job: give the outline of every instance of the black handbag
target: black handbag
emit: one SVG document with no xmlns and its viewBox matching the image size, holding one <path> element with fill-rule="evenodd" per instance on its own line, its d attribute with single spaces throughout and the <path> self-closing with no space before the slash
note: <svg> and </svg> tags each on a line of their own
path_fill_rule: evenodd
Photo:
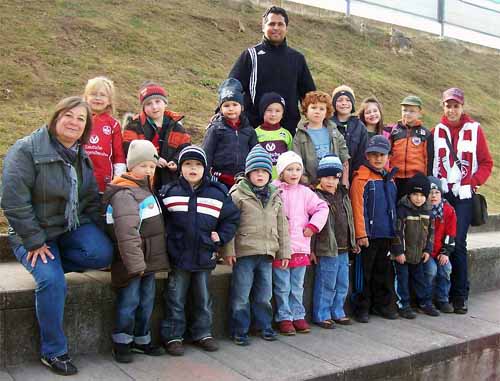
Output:
<svg viewBox="0 0 500 381">
<path fill-rule="evenodd" d="M 472 207 L 471 226 L 479 226 L 484 225 L 487 221 L 488 217 L 487 204 L 486 198 L 481 194 L 472 191 Z M 453 159 L 457 166 L 462 170 L 461 163 L 456 154 L 447 135 L 446 136 L 446 142 L 451 153 L 452 153 Z"/>
</svg>

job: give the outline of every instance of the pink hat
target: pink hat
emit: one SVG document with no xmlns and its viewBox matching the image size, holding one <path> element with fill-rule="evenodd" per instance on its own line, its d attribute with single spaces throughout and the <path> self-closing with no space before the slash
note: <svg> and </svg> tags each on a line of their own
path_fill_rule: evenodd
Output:
<svg viewBox="0 0 500 381">
<path fill-rule="evenodd" d="M 464 91 L 458 88 L 449 88 L 443 92 L 442 99 L 443 103 L 449 100 L 454 100 L 459 103 L 463 105 L 464 103 Z"/>
</svg>

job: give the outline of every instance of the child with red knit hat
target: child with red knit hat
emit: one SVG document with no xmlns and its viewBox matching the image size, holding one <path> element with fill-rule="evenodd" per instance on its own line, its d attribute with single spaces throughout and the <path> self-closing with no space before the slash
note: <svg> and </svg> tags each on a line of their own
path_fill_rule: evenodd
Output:
<svg viewBox="0 0 500 381">
<path fill-rule="evenodd" d="M 159 169 L 157 172 L 155 180 L 155 187 L 159 189 L 163 185 L 170 183 L 177 178 L 177 159 L 181 150 L 191 144 L 191 138 L 184 128 L 181 123 L 182 115 L 167 109 L 168 102 L 166 89 L 154 82 L 148 81 L 141 85 L 139 92 L 139 99 L 141 106 L 141 112 L 133 117 L 131 121 L 125 126 L 123 133 L 123 147 L 126 155 L 131 141 L 138 139 L 145 139 L 151 141 L 156 148 L 160 157 L 158 164 Z"/>
</svg>

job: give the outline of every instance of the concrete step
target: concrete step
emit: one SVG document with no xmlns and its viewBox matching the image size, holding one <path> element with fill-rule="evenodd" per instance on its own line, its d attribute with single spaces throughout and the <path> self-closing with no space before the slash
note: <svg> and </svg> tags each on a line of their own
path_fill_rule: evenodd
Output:
<svg viewBox="0 0 500 381">
<path fill-rule="evenodd" d="M 493 214 L 495 215 L 490 215 L 486 224 L 479 227 L 471 227 L 469 232 L 471 233 L 492 232 L 496 231 L 500 232 L 500 214 Z M 12 262 L 16 260 L 12 253 L 8 244 L 7 235 L 5 234 L 0 234 L 0 262 Z"/>
<path fill-rule="evenodd" d="M 110 333 L 112 328 L 114 295 L 110 287 L 110 273 L 101 271 L 91 271 L 83 273 L 67 273 L 68 293 L 66 305 L 65 330 L 68 334 L 71 353 L 76 354 L 101 353 L 110 351 Z M 34 290 L 35 284 L 30 274 L 17 262 L 0 263 L 0 366 L 15 365 L 28 360 L 37 358 L 39 345 L 38 329 L 34 308 Z M 496 232 L 469 234 L 469 250 L 471 291 L 475 293 L 500 288 L 500 234 Z M 227 304 L 231 271 L 228 266 L 218 266 L 211 278 L 210 284 L 214 305 L 214 334 L 219 337 L 227 336 Z M 161 294 L 164 288 L 164 280 L 167 274 L 157 274 L 157 299 L 153 317 L 154 337 L 158 338 L 158 329 L 163 310 Z M 304 303 L 309 312 L 311 307 L 311 301 L 313 270 L 309 268 L 306 277 Z"/>
<path fill-rule="evenodd" d="M 174 381 L 183 380 L 216 381 L 281 380 L 388 381 L 402 380 L 415 381 L 448 380 L 498 380 L 500 373 L 500 303 L 500 290 L 476 294 L 470 300 L 468 316 L 451 314 L 432 317 L 419 314 L 415 320 L 402 319 L 390 321 L 373 316 L 369 324 L 360 324 L 329 330 L 313 327 L 311 334 L 289 337 L 280 336 L 277 342 L 268 342 L 252 337 L 250 347 L 238 347 L 226 339 L 220 339 L 220 351 L 212 353 L 204 352 L 193 346 L 187 345 L 185 356 L 180 358 L 166 355 L 161 357 L 135 356 L 132 364 L 119 364 L 113 361 L 109 353 L 75 356 L 75 362 L 81 372 L 71 379 L 80 381 L 99 380 L 157 380 Z M 9 366 L 0 371 L 0 381 L 27 380 L 50 381 L 64 379 L 54 375 L 37 361 L 31 361 L 19 366 Z"/>
</svg>

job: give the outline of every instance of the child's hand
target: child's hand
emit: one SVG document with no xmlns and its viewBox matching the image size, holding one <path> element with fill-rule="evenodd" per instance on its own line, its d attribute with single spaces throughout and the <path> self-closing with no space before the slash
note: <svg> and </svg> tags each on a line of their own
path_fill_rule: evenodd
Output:
<svg viewBox="0 0 500 381">
<path fill-rule="evenodd" d="M 164 158 L 160 157 L 157 164 L 158 167 L 163 168 L 167 166 L 168 164 L 166 160 Z"/>
<path fill-rule="evenodd" d="M 429 260 L 430 256 L 429 253 L 425 252 L 424 251 L 422 255 L 423 263 L 425 263 Z"/>
<path fill-rule="evenodd" d="M 361 238 L 357 239 L 357 245 L 360 247 L 368 247 L 369 245 L 369 241 L 367 237 L 363 237 L 365 238 Z"/>
<path fill-rule="evenodd" d="M 316 264 L 317 264 L 317 259 L 316 255 L 312 252 L 310 254 L 310 259 L 311 263 Z"/>
<path fill-rule="evenodd" d="M 170 161 L 166 164 L 168 168 L 168 169 L 173 172 L 177 170 L 177 165 L 174 161 Z"/>
<path fill-rule="evenodd" d="M 306 227 L 303 232 L 304 237 L 310 237 L 315 233 L 308 227 Z"/>
<path fill-rule="evenodd" d="M 212 233 L 211 231 L 211 240 L 214 242 L 220 242 L 220 238 L 217 232 L 213 231 Z"/>
<path fill-rule="evenodd" d="M 396 255 L 395 260 L 396 262 L 402 265 L 403 264 L 406 262 L 406 258 L 404 254 L 401 255 L 397 256 Z"/>
<path fill-rule="evenodd" d="M 359 254 L 361 252 L 361 248 L 357 243 L 354 248 L 351 249 L 351 253 L 352 252 L 355 254 Z"/>
<path fill-rule="evenodd" d="M 287 268 L 289 263 L 289 259 L 282 259 L 281 262 L 281 267 L 279 268 L 284 269 L 286 269 Z"/>
<path fill-rule="evenodd" d="M 224 257 L 224 263 L 229 266 L 232 266 L 237 263 L 236 262 L 237 260 L 235 256 L 226 256 L 228 257 Z"/>
<path fill-rule="evenodd" d="M 139 276 L 142 277 L 144 276 L 144 271 L 140 272 Z"/>
<path fill-rule="evenodd" d="M 449 263 L 449 257 L 446 255 L 441 254 L 437 256 L 438 262 L 439 260 L 439 265 L 443 266 Z"/>
</svg>

